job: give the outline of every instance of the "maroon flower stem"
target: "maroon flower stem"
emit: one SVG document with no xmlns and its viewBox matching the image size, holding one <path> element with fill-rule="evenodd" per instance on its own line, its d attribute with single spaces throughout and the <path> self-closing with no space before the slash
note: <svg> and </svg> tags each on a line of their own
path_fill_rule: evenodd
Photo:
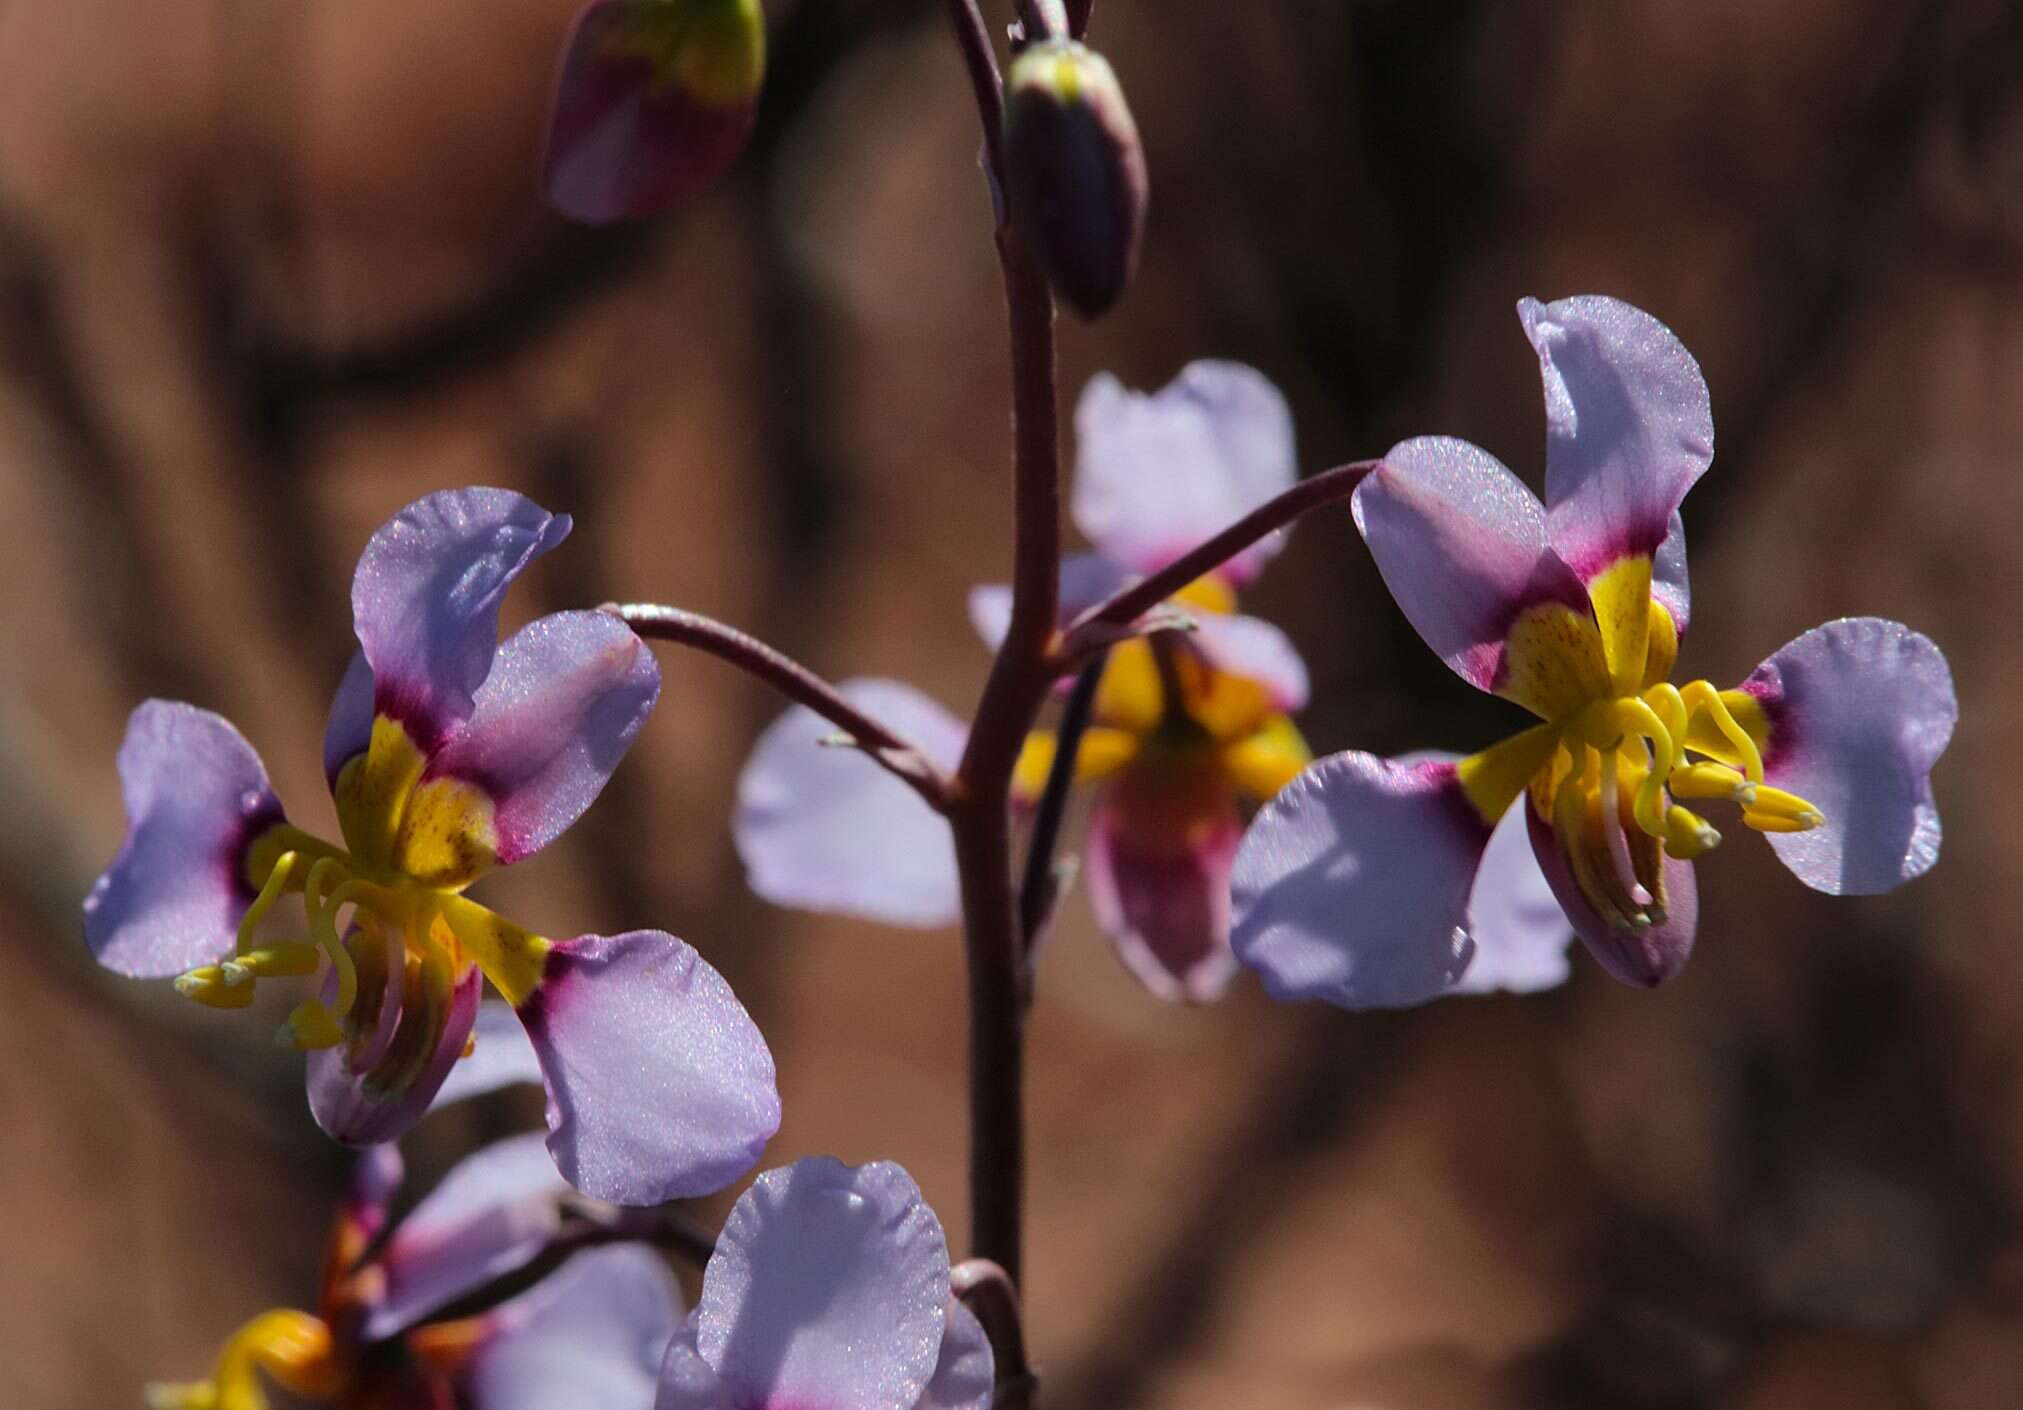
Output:
<svg viewBox="0 0 2023 1410">
<path fill-rule="evenodd" d="M 1055 754 L 1034 813 L 1019 898 L 1020 923 L 1027 968 L 1027 1002 L 1030 1006 L 1030 977 L 1032 953 L 1052 911 L 1058 892 L 1056 853 L 1082 740 L 1089 724 L 1107 655 L 1100 655 L 1083 668 L 1065 702 L 1057 729 Z"/>
<path fill-rule="evenodd" d="M 1090 22 L 1094 0 L 1066 0 L 1070 33 L 1072 37 L 1078 40 L 1085 37 Z"/>
<path fill-rule="evenodd" d="M 960 877 L 970 1007 L 970 1176 L 972 1253 L 999 1264 L 1014 1287 L 1020 1278 L 1023 1216 L 1023 1044 L 1025 955 L 1011 868 L 1010 783 L 1018 755 L 1051 686 L 1051 647 L 1057 624 L 1061 534 L 1054 303 L 1044 276 L 997 201 L 996 237 L 1007 306 L 1012 365 L 1014 550 L 1010 623 L 978 704 L 964 756 L 950 790 L 948 813 Z M 1002 191 L 1003 95 L 989 36 L 975 0 L 945 0 L 952 26 L 972 82 L 984 132 L 986 168 L 996 194 Z M 1022 1354 L 1016 1346 L 997 1344 L 1000 1384 L 1025 1387 L 1015 1398 L 1024 1403 L 1029 1394 Z"/>
<path fill-rule="evenodd" d="M 715 656 L 774 687 L 780 693 L 838 725 L 866 754 L 909 784 L 940 812 L 948 810 L 948 783 L 916 746 L 857 708 L 829 682 L 780 651 L 746 633 L 698 613 L 658 604 L 606 603 L 600 609 L 621 617 L 640 637 L 677 643 Z"/>
<path fill-rule="evenodd" d="M 1002 190 L 1003 160 L 1003 101 L 1002 84 L 987 27 L 976 0 L 947 0 L 947 9 L 970 80 L 983 131 L 986 172 L 995 197 Z M 998 219 L 1003 220 L 1001 202 Z"/>
<path fill-rule="evenodd" d="M 1126 626 L 1201 576 L 1223 564 L 1262 538 L 1313 510 L 1348 497 L 1381 461 L 1371 460 L 1340 466 L 1304 479 L 1179 558 L 1082 614 L 1068 629 L 1054 655 L 1057 675 L 1074 670 L 1090 653 L 1115 641 L 1115 628 Z"/>
</svg>

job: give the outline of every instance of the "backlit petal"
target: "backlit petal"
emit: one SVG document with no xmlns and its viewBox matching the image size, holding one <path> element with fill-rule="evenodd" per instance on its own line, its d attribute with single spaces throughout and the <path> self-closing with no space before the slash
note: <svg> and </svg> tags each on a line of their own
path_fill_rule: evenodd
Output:
<svg viewBox="0 0 2023 1410">
<path fill-rule="evenodd" d="M 547 1077 L 549 1148 L 565 1179 L 590 1196 L 635 1206 L 716 1192 L 750 1169 L 780 1122 L 773 1058 L 758 1030 L 721 975 L 689 946 L 662 931 L 636 931 L 614 936 L 587 936 L 553 945 L 541 984 L 518 1009 Z"/>
<path fill-rule="evenodd" d="M 1293 422 L 1283 395 L 1261 372 L 1233 361 L 1196 361 L 1156 394 L 1133 393 L 1106 372 L 1089 380 L 1075 416 L 1078 447 L 1071 509 L 1078 528 L 1107 556 L 1142 574 L 1164 566 L 1288 487 L 1298 477 Z M 1274 534 L 1246 549 L 1218 570 L 1235 582 L 1249 581 L 1282 546 L 1283 533 Z"/>
<path fill-rule="evenodd" d="M 776 1410 L 913 1410 L 938 1364 L 950 1291 L 950 1269 L 942 1227 L 906 1171 L 889 1161 L 852 1168 L 825 1156 L 767 1172 L 736 1202 L 706 1270 L 698 1311 L 698 1351 L 733 1390 L 734 1404 Z"/>
<path fill-rule="evenodd" d="M 691 1311 L 678 1328 L 670 1343 L 661 1369 L 655 1410 L 744 1410 L 733 1399 L 733 1391 L 702 1356 L 696 1346 L 698 1313 Z"/>
<path fill-rule="evenodd" d="M 1546 494 L 1553 547 L 1586 582 L 1625 555 L 1654 556 L 1688 490 L 1712 461 L 1713 429 L 1708 389 L 1697 363 L 1668 328 L 1638 308 L 1604 296 L 1581 296 L 1546 304 L 1527 298 L 1517 308 L 1525 333 L 1538 355 L 1544 386 L 1548 435 Z"/>
<path fill-rule="evenodd" d="M 1427 760 L 1411 763 L 1346 752 L 1317 761 L 1260 810 L 1242 840 L 1233 869 L 1234 949 L 1240 961 L 1259 972 L 1271 994 L 1282 1000 L 1319 998 L 1350 1009 L 1407 1006 L 1450 991 L 1469 963 L 1474 948 L 1465 931 L 1470 891 L 1491 831 L 1467 800 L 1450 761 Z"/>
<path fill-rule="evenodd" d="M 1463 992 L 1484 993 L 1498 991 L 1529 992 L 1556 987 L 1565 982 L 1570 972 L 1568 949 L 1574 932 L 1535 856 L 1524 815 L 1530 809 L 1527 799 L 1519 796 L 1493 830 L 1469 897 L 1467 929 L 1476 946 L 1474 958 L 1455 988 Z"/>
<path fill-rule="evenodd" d="M 345 763 L 368 749 L 372 732 L 374 712 L 374 680 L 372 670 L 362 651 L 355 651 L 334 695 L 326 726 L 324 757 L 326 780 L 333 788 Z"/>
<path fill-rule="evenodd" d="M 1134 579 L 1132 574 L 1115 562 L 1099 553 L 1070 554 L 1062 561 L 1059 594 L 1059 619 L 1064 625 L 1115 594 Z M 969 620 L 981 639 L 993 652 L 1000 648 L 1009 626 L 1012 593 L 1009 585 L 993 584 L 974 587 L 968 597 Z"/>
<path fill-rule="evenodd" d="M 1465 441 L 1429 436 L 1402 443 L 1358 486 L 1352 499 L 1355 520 L 1393 597 L 1426 642 L 1461 676 L 1485 691 L 1495 688 L 1503 664 L 1506 635 L 1526 608 L 1551 603 L 1588 615 L 1587 593 L 1548 546 L 1544 510 L 1530 490 L 1493 456 Z"/>
<path fill-rule="evenodd" d="M 385 1295 L 368 1317 L 366 1332 L 373 1341 L 390 1337 L 458 1297 L 527 1263 L 550 1243 L 560 1226 L 558 1199 L 568 1191 L 539 1133 L 525 1133 L 485 1146 L 456 1165 L 395 1229 L 375 1261 L 386 1274 Z"/>
<path fill-rule="evenodd" d="M 245 875 L 246 851 L 260 834 L 284 819 L 258 755 L 233 726 L 219 715 L 183 703 L 149 700 L 134 710 L 117 758 L 128 828 L 120 849 L 82 905 L 86 940 L 101 966 L 134 977 L 166 977 L 218 959 L 235 948 L 236 930 L 255 894 Z"/>
<path fill-rule="evenodd" d="M 508 1003 L 488 1000 L 479 1005 L 472 1038 L 475 1044 L 469 1055 L 457 1060 L 434 1099 L 431 1110 L 518 1084 L 541 1084 L 542 1076 L 538 1059 L 516 1013 Z"/>
<path fill-rule="evenodd" d="M 1825 825 L 1807 832 L 1770 835 L 1769 841 L 1785 865 L 1810 886 L 1832 894 L 1873 894 L 1887 891 L 1927 870 L 1938 857 L 1942 833 L 1928 775 L 1950 740 L 1959 713 L 1951 675 L 1943 653 L 1926 637 L 1893 621 L 1848 617 L 1805 633 L 1766 660 L 1741 688 L 1761 702 L 1771 727 L 1764 759 L 1766 781 L 1815 805 L 1825 816 Z"/>
<path fill-rule="evenodd" d="M 932 927 L 951 924 L 960 911 L 953 843 L 945 822 L 912 788 L 855 748 L 822 746 L 837 727 L 798 705 L 766 729 L 740 776 L 732 832 L 752 890 L 777 905 L 865 917 L 903 926 Z M 913 743 L 937 766 L 952 769 L 961 757 L 965 728 L 941 706 L 909 685 L 887 680 L 853 680 L 840 687 L 851 703 Z"/>
<path fill-rule="evenodd" d="M 1186 637 L 1217 671 L 1261 683 L 1276 711 L 1293 714 L 1304 707 L 1308 701 L 1309 679 L 1304 661 L 1288 636 L 1273 623 L 1249 616 L 1205 613 L 1197 617 L 1197 629 Z"/>
<path fill-rule="evenodd" d="M 1540 819 L 1527 800 L 1519 800 L 1536 859 L 1570 926 L 1605 970 L 1623 983 L 1645 988 L 1656 987 L 1676 976 L 1690 956 L 1697 928 L 1697 887 L 1693 864 L 1658 852 L 1663 877 L 1662 898 L 1666 918 L 1639 931 L 1617 927 L 1605 920 L 1582 891 L 1565 856 L 1559 850 L 1551 825 Z M 1632 846 L 1649 846 L 1639 836 L 1631 835 Z"/>
<path fill-rule="evenodd" d="M 979 1320 L 958 1300 L 951 1297 L 946 1306 L 946 1317 L 937 1365 L 916 1410 L 989 1410 L 994 1378 L 994 1356 L 987 1336 Z"/>
<path fill-rule="evenodd" d="M 600 793 L 656 703 L 661 677 L 653 652 L 617 617 L 600 611 L 568 611 L 541 617 L 501 644 L 491 672 L 475 693 L 473 714 L 441 743 L 417 792 L 417 802 L 426 796 L 433 780 L 452 779 L 477 785 L 489 806 L 488 823 L 499 862 L 510 863 L 539 850 L 574 822 Z M 422 809 L 412 803 L 403 841 L 412 841 Z"/>
<path fill-rule="evenodd" d="M 469 1410 L 654 1410 L 659 1368 L 682 1315 L 681 1298 L 669 1270 L 657 1255 L 640 1246 L 618 1246 L 581 1253 L 532 1288 L 490 1312 L 492 1332 L 458 1376 Z"/>
<path fill-rule="evenodd" d="M 1157 815 L 1131 806 L 1134 790 L 1129 773 L 1100 795 L 1091 819 L 1086 854 L 1088 891 L 1098 922 L 1128 968 L 1158 997 L 1171 1001 L 1210 1002 L 1222 996 L 1238 968 L 1229 946 L 1230 870 L 1243 829 L 1232 796 L 1225 793 L 1202 799 L 1204 815 Z M 1157 762 L 1147 762 L 1136 771 L 1158 769 Z"/>
<path fill-rule="evenodd" d="M 434 493 L 405 507 L 374 534 L 361 555 L 353 581 L 354 629 L 374 676 L 376 712 L 403 723 L 425 751 L 452 725 L 470 716 L 475 692 L 490 671 L 497 646 L 498 603 L 507 585 L 536 558 L 559 543 L 570 530 L 569 517 L 551 515 L 524 496 L 506 490 L 478 487 Z"/>
</svg>

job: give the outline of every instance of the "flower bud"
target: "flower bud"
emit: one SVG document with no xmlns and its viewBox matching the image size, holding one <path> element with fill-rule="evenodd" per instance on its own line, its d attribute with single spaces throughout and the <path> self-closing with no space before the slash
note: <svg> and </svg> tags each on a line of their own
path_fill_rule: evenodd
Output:
<svg viewBox="0 0 2023 1410">
<path fill-rule="evenodd" d="M 764 26 L 758 0 L 595 0 L 579 17 L 566 47 L 548 139 L 544 177 L 549 200 L 564 216 L 599 225 L 661 212 L 695 195 L 722 174 L 741 152 L 751 129 L 764 63 Z"/>
<path fill-rule="evenodd" d="M 1142 146 L 1123 94 L 1106 59 L 1076 41 L 1049 41 L 1030 46 L 1013 62 L 1006 85 L 1005 159 L 1008 195 L 1014 222 L 1037 255 L 1057 295 L 1086 319 L 1098 318 L 1116 301 L 1135 269 L 1149 191 Z"/>
</svg>

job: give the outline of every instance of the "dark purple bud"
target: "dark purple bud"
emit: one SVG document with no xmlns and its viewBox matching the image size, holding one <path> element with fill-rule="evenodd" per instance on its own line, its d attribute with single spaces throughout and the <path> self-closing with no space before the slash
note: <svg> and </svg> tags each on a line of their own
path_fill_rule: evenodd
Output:
<svg viewBox="0 0 2023 1410">
<path fill-rule="evenodd" d="M 545 183 L 551 203 L 572 219 L 597 225 L 661 212 L 693 196 L 720 176 L 740 153 L 750 132 L 764 63 L 764 28 L 758 0 L 594 0 L 579 18 L 565 53 L 545 159 Z"/>
<path fill-rule="evenodd" d="M 1135 271 L 1147 205 L 1148 183 L 1141 142 L 1121 89 L 1107 61 L 1078 42 L 1060 41 L 1032 44 L 1013 63 L 1006 84 L 1005 158 L 1008 193 L 1015 226 L 1035 251 L 1057 295 L 1086 319 L 1098 318 L 1114 304 Z"/>
</svg>

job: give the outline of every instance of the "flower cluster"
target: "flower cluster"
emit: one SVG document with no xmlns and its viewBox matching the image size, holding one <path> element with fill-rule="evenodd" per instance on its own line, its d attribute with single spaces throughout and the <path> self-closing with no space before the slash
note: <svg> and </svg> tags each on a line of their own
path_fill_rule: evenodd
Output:
<svg viewBox="0 0 2023 1410">
<path fill-rule="evenodd" d="M 1350 1008 L 1415 1004 L 1454 988 L 1470 967 L 1469 907 L 1497 835 L 1524 831 L 1566 918 L 1604 968 L 1629 984 L 1658 985 L 1677 973 L 1691 951 L 1698 909 L 1693 863 L 1722 839 L 1691 803 L 1732 806 L 1804 883 L 1831 894 L 1881 893 L 1924 872 L 1936 861 L 1941 833 L 1928 774 L 1949 740 L 1958 711 L 1945 659 L 1928 639 L 1894 622 L 1862 617 L 1829 623 L 1780 648 L 1736 689 L 1669 682 L 1689 618 L 1682 500 L 1713 459 L 1713 419 L 1701 370 L 1674 335 L 1647 313 L 1610 298 L 1584 297 L 1518 306 L 1544 380 L 1548 433 L 1545 503 L 1486 451 L 1458 439 L 1424 438 L 1396 445 L 1354 494 L 1355 520 L 1397 602 L 1428 644 L 1466 681 L 1527 709 L 1541 722 L 1469 757 L 1332 755 L 1303 774 L 1251 826 L 1235 865 L 1236 950 L 1280 998 L 1321 997 Z"/>
<path fill-rule="evenodd" d="M 555 940 L 512 923 L 465 894 L 491 870 L 540 851 L 593 803 L 656 704 L 660 671 L 623 609 L 556 612 L 498 640 L 502 593 L 571 527 L 520 495 L 473 488 L 418 499 L 371 536 L 352 582 L 356 653 L 332 702 L 323 755 L 342 845 L 290 823 L 253 748 L 217 714 L 153 700 L 135 710 L 119 757 L 129 832 L 84 905 L 85 934 L 100 963 L 223 1011 L 249 1008 L 266 982 L 302 985 L 279 1036 L 308 1055 L 310 1109 L 333 1137 L 368 1149 L 339 1213 L 317 1311 L 263 1313 L 228 1340 L 208 1381 L 153 1390 L 167 1410 L 265 1410 L 261 1375 L 298 1397 L 348 1407 L 466 1404 L 478 1410 L 983 1410 L 993 1399 L 994 1346 L 955 1290 L 942 1226 L 898 1165 L 809 1160 L 761 1176 L 733 1206 L 689 1314 L 657 1256 L 633 1246 L 582 1251 L 504 1300 L 481 1301 L 499 1279 L 559 1253 L 565 1191 L 630 1205 L 720 1191 L 755 1167 L 781 1116 L 769 1048 L 720 975 L 684 942 L 656 929 Z M 1297 491 L 1292 421 L 1283 396 L 1252 368 L 1199 361 L 1151 396 L 1098 376 L 1080 399 L 1073 516 L 1093 550 L 1060 563 L 1060 612 L 1029 699 L 1075 687 L 1060 730 L 1004 734 L 1010 813 L 1033 818 L 1035 861 L 1053 860 L 1040 815 L 1076 783 L 1089 791 L 1083 871 L 1097 920 L 1127 967 L 1160 999 L 1213 1001 L 1247 965 L 1274 996 L 1361 1008 L 1415 1004 L 1450 992 L 1542 988 L 1565 979 L 1570 932 L 1618 979 L 1650 987 L 1676 975 L 1692 947 L 1697 907 L 1693 864 L 1722 840 L 1709 813 L 1761 833 L 1801 881 L 1835 895 L 1883 892 L 1930 868 L 1941 839 L 1929 778 L 1957 717 L 1946 661 L 1929 640 L 1891 621 L 1846 618 L 1805 633 L 1732 688 L 1672 678 L 1690 615 L 1681 502 L 1713 457 L 1710 400 L 1697 365 L 1667 328 L 1626 303 L 1592 297 L 1519 307 L 1544 378 L 1549 439 L 1544 503 L 1479 447 L 1447 438 L 1407 440 L 1370 467 L 1347 467 L 1355 521 L 1399 607 L 1455 673 L 1538 721 L 1476 754 L 1312 755 L 1291 717 L 1308 700 L 1307 669 L 1281 630 L 1237 611 L 1237 596 L 1283 546 L 1268 513 Z M 930 927 L 955 920 L 966 896 L 950 832 L 964 785 L 969 728 L 909 685 L 864 679 L 833 690 L 751 640 L 719 628 L 716 640 L 812 698 L 766 731 L 741 775 L 734 834 L 754 889 L 775 902 Z M 516 1081 L 546 1085 L 549 1131 L 478 1151 L 397 1224 L 388 1215 L 401 1166 L 391 1142 L 435 1105 Z M 1012 590 L 986 585 L 968 603 L 978 634 L 1000 652 L 1010 633 Z M 1232 520 L 1266 526 L 1209 564 Z"/>
<path fill-rule="evenodd" d="M 550 1151 L 569 1182 L 595 1197 L 636 1204 L 712 1192 L 752 1167 L 780 1120 L 771 1054 L 723 978 L 688 945 L 661 930 L 554 940 L 519 927 L 462 894 L 490 868 L 527 858 L 561 834 L 598 795 L 657 700 L 660 674 L 651 653 L 621 621 L 598 611 L 555 612 L 497 641 L 499 598 L 518 573 L 568 535 L 571 523 L 508 491 L 475 489 L 434 494 L 409 505 L 374 534 L 359 560 L 351 599 L 359 648 L 335 693 L 323 752 L 344 846 L 291 826 L 254 750 L 224 718 L 189 705 L 150 700 L 135 711 L 118 758 L 129 822 L 125 843 L 84 904 L 86 938 L 102 966 L 132 977 L 171 977 L 182 994 L 214 1009 L 245 1009 L 263 980 L 299 980 L 311 990 L 291 1011 L 280 1039 L 309 1053 L 309 1100 L 317 1121 L 337 1139 L 362 1146 L 393 1139 L 422 1114 L 471 1047 L 485 980 L 509 1001 L 534 1043 L 549 1095 Z M 301 894 L 306 934 L 263 935 L 262 925 L 285 893 Z"/>
</svg>

